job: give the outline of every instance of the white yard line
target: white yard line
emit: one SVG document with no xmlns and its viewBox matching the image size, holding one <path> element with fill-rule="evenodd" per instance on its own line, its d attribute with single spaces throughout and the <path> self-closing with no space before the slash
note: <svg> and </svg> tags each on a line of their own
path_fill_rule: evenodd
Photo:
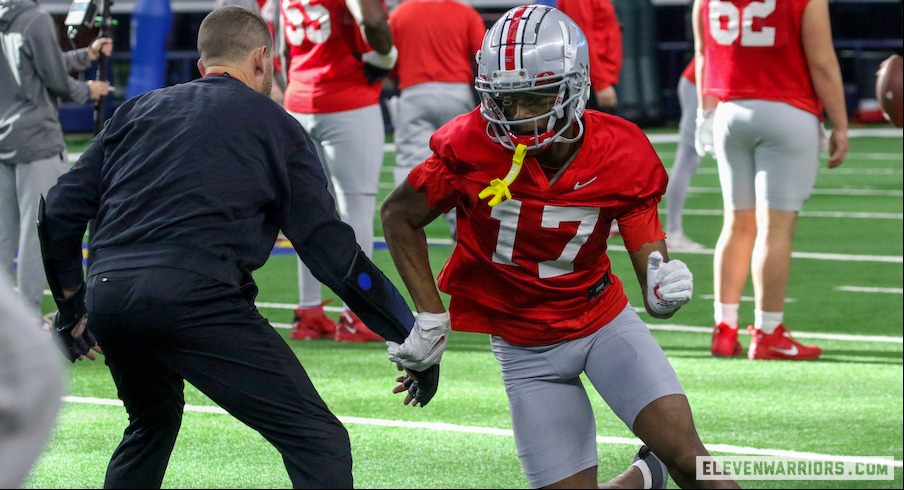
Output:
<svg viewBox="0 0 904 490">
<path fill-rule="evenodd" d="M 490 435 L 513 437 L 512 429 L 504 429 L 443 423 L 417 422 L 345 416 L 337 416 L 345 424 L 449 432 Z M 840 455 L 808 452 L 788 451 L 779 449 L 746 447 L 732 445 L 707 443 L 708 451 L 734 454 L 771 456 L 798 459 L 885 464 L 888 460 L 875 457 Z M 114 406 L 122 406 L 122 402 L 119 400 L 85 397 L 67 396 L 62 399 L 68 403 Z M 603 444 L 616 444 L 637 446 L 643 443 L 638 439 L 634 438 L 603 436 L 597 435 L 597 442 Z M 222 408 L 214 406 L 204 406 L 186 405 L 183 409 L 187 412 L 227 414 Z M 902 460 L 894 460 L 892 465 L 897 468 L 902 468 Z"/>
</svg>

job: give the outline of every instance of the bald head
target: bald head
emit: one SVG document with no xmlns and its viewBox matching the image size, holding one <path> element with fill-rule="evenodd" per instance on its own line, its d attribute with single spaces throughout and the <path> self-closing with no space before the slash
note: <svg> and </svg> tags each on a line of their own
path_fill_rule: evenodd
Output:
<svg viewBox="0 0 904 490">
<path fill-rule="evenodd" d="M 198 37 L 198 49 L 202 63 L 206 66 L 227 66 L 241 64 L 255 50 L 266 45 L 266 52 L 272 52 L 272 39 L 268 26 L 259 14 L 246 8 L 235 5 L 227 5 L 213 11 L 205 17 L 200 26 Z"/>
</svg>

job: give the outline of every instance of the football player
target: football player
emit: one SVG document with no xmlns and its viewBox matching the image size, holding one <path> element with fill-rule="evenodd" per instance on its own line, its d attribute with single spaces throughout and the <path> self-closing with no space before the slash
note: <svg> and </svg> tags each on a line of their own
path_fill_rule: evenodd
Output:
<svg viewBox="0 0 904 490">
<path fill-rule="evenodd" d="M 828 142 L 828 169 L 842 165 L 848 150 L 848 121 L 840 68 L 833 45 L 827 0 L 807 0 L 751 2 L 744 0 L 717 1 L 696 0 L 693 10 L 699 105 L 697 136 L 698 153 L 714 152 L 718 166 L 725 210 L 723 227 L 715 249 L 714 266 L 715 323 L 710 352 L 716 357 L 734 357 L 743 351 L 738 339 L 739 305 L 748 276 L 752 276 L 755 300 L 754 323 L 747 327 L 752 339 L 747 353 L 748 359 L 807 360 L 819 358 L 822 351 L 818 346 L 802 344 L 793 339 L 784 324 L 784 304 L 791 268 L 792 243 L 798 213 L 811 193 L 819 170 L 824 111 L 834 127 Z"/>
<path fill-rule="evenodd" d="M 691 299 L 694 278 L 684 263 L 669 258 L 657 208 L 666 187 L 667 174 L 648 139 L 635 124 L 610 114 L 583 110 L 591 92 L 587 40 L 572 19 L 553 7 L 530 5 L 510 9 L 488 30 L 478 57 L 478 76 L 474 85 L 482 99 L 478 108 L 444 125 L 431 139 L 432 155 L 413 169 L 406 180 L 393 191 L 381 207 L 384 234 L 392 257 L 418 311 L 449 319 L 429 335 L 411 336 L 400 346 L 390 347 L 391 359 L 407 367 L 407 358 L 422 359 L 431 342 L 444 338 L 449 329 L 488 334 L 508 395 L 516 444 L 523 468 L 531 487 L 598 488 L 596 430 L 592 405 L 580 377 L 584 374 L 614 412 L 645 443 L 633 466 L 610 482 L 632 488 L 665 488 L 669 474 L 681 487 L 734 486 L 734 481 L 695 481 L 695 457 L 709 455 L 696 433 L 688 400 L 666 356 L 630 303 L 606 253 L 610 222 L 617 218 L 650 316 L 667 319 Z M 454 207 L 459 218 L 457 245 L 438 277 L 439 289 L 451 295 L 448 313 L 433 279 L 423 227 Z"/>
<path fill-rule="evenodd" d="M 316 3 L 305 0 L 285 0 L 281 5 L 288 56 L 288 83 L 284 96 L 284 108 L 299 121 L 312 138 L 330 181 L 341 218 L 354 229 L 357 241 L 368 256 L 373 252 L 373 226 L 380 169 L 383 161 L 384 128 L 379 99 L 383 80 L 394 66 L 399 52 L 393 44 L 384 0 L 322 0 Z M 321 298 L 323 285 L 311 274 L 309 267 L 298 261 L 299 307 L 295 312 L 291 334 L 292 339 L 334 338 L 342 342 L 383 341 L 371 330 L 346 306 L 337 324 L 324 314 Z"/>
</svg>

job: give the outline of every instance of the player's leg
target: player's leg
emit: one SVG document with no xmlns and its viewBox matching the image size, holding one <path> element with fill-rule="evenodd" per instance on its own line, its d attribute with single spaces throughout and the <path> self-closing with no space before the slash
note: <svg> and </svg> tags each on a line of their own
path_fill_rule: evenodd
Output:
<svg viewBox="0 0 904 490">
<path fill-rule="evenodd" d="M 593 344 L 587 359 L 585 371 L 588 378 L 614 412 L 668 468 L 669 474 L 682 487 L 703 487 L 709 483 L 695 480 L 696 457 L 708 455 L 696 432 L 687 399 L 674 371 L 664 353 L 644 323 L 630 305 L 611 322 L 592 336 Z M 640 470 L 633 467 L 609 483 L 625 484 L 629 478 L 636 479 Z M 665 488 L 665 481 L 647 476 L 643 478 L 645 486 L 657 482 Z M 658 468 L 647 468 L 652 473 Z"/>
<path fill-rule="evenodd" d="M 491 337 L 491 346 L 500 366 L 509 404 L 516 446 L 523 469 L 531 488 L 596 488 L 598 458 L 596 446 L 596 427 L 591 405 L 580 379 L 587 342 L 583 338 L 550 346 L 526 347 L 514 346 L 497 337 Z"/>
<path fill-rule="evenodd" d="M 43 301 L 43 291 L 46 283 L 46 279 L 36 227 L 38 203 L 42 194 L 46 195 L 48 191 L 56 182 L 59 176 L 69 169 L 68 158 L 65 153 L 19 166 L 17 170 L 17 188 L 19 212 L 19 224 L 20 228 L 18 250 L 18 283 L 20 298 L 40 312 Z"/>
<path fill-rule="evenodd" d="M 18 165 L 14 164 L 0 163 L 0 274 L 6 274 L 12 283 L 16 283 L 13 269 L 19 238 L 19 218 L 18 203 L 15 197 L 17 193 L 16 186 L 16 177 Z"/>
<path fill-rule="evenodd" d="M 669 174 L 669 182 L 665 196 L 666 206 L 666 231 L 669 250 L 698 250 L 704 248 L 699 244 L 695 243 L 683 234 L 683 214 L 689 185 L 700 164 L 701 158 L 697 155 L 694 145 L 696 125 L 695 121 L 697 105 L 695 85 L 682 76 L 678 84 L 678 96 L 681 113 L 678 129 L 679 138 L 674 163 Z"/>
<path fill-rule="evenodd" d="M 755 172 L 753 154 L 756 141 L 756 134 L 745 122 L 750 117 L 746 110 L 733 102 L 718 104 L 714 122 L 714 146 L 724 203 L 723 226 L 715 248 L 713 268 L 714 272 L 715 320 L 711 349 L 712 355 L 728 357 L 740 354 L 741 350 L 738 339 L 738 311 L 742 294 L 750 273 L 751 258 L 757 231 L 756 223 Z"/>
<path fill-rule="evenodd" d="M 323 158 L 333 182 L 339 213 L 343 221 L 349 224 L 355 232 L 356 240 L 366 255 L 372 256 L 374 240 L 374 223 L 376 211 L 376 198 L 383 161 L 385 134 L 380 106 L 376 104 L 362 108 L 323 115 L 318 134 L 322 146 Z M 384 341 L 374 333 L 346 307 L 340 317 L 335 336 L 337 341 L 351 342 Z"/>
<path fill-rule="evenodd" d="M 822 353 L 816 346 L 805 346 L 790 339 L 784 334 L 784 305 L 791 268 L 792 243 L 799 211 L 811 193 L 819 170 L 819 122 L 815 115 L 786 104 L 768 101 L 745 101 L 755 112 L 755 123 L 760 127 L 763 137 L 755 155 L 758 172 L 766 176 L 758 182 L 757 195 L 758 219 L 758 234 L 753 256 L 752 275 L 756 305 L 752 347 L 747 356 L 756 359 L 814 359 Z"/>
<path fill-rule="evenodd" d="M 399 97 L 399 123 L 395 129 L 394 139 L 396 150 L 394 172 L 394 182 L 396 186 L 405 181 L 411 169 L 428 157 L 431 153 L 429 146 L 429 138 L 436 129 L 431 122 L 429 111 L 433 103 L 433 99 L 441 99 L 444 95 L 432 93 L 432 84 L 418 84 L 403 89 Z"/>
<path fill-rule="evenodd" d="M 297 272 L 299 296 L 299 303 L 294 313 L 290 338 L 297 340 L 303 340 L 323 338 L 334 338 L 336 330 L 336 323 L 326 315 L 323 309 L 322 291 L 324 287 L 313 275 L 309 269 L 299 258 L 297 264 Z M 289 112 L 310 135 L 327 178 L 329 189 L 335 199 L 336 195 L 325 159 L 321 137 L 322 125 L 324 116 L 319 114 L 308 114 Z"/>
</svg>

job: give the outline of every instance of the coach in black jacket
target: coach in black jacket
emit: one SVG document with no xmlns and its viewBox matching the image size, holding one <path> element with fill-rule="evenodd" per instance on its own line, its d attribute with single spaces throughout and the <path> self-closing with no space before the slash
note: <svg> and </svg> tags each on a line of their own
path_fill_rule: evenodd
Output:
<svg viewBox="0 0 904 490">
<path fill-rule="evenodd" d="M 250 273 L 266 263 L 280 228 L 315 275 L 348 303 L 368 326 L 388 340 L 403 343 L 416 320 L 398 291 L 359 249 L 352 229 L 340 220 L 323 171 L 309 137 L 290 115 L 268 98 L 272 76 L 271 37 L 265 21 L 249 10 L 234 6 L 214 10 L 203 22 L 198 35 L 201 79 L 143 94 L 122 105 L 74 166 L 49 192 L 40 222 L 46 272 L 60 310 L 54 323 L 71 360 L 94 356 L 90 348 L 103 353 L 131 421 L 109 464 L 105 487 L 160 487 L 179 430 L 184 403 L 183 380 L 190 382 L 235 417 L 258 431 L 280 451 L 294 487 L 352 487 L 352 461 L 347 431 L 322 400 L 292 350 L 254 307 L 255 286 Z M 419 378 L 423 391 L 411 390 L 405 400 L 426 405 L 438 382 L 438 363 L 434 379 Z M 80 244 L 91 219 L 88 278 L 84 281 Z M 409 372 L 404 387 L 418 383 L 418 372 Z"/>
</svg>

